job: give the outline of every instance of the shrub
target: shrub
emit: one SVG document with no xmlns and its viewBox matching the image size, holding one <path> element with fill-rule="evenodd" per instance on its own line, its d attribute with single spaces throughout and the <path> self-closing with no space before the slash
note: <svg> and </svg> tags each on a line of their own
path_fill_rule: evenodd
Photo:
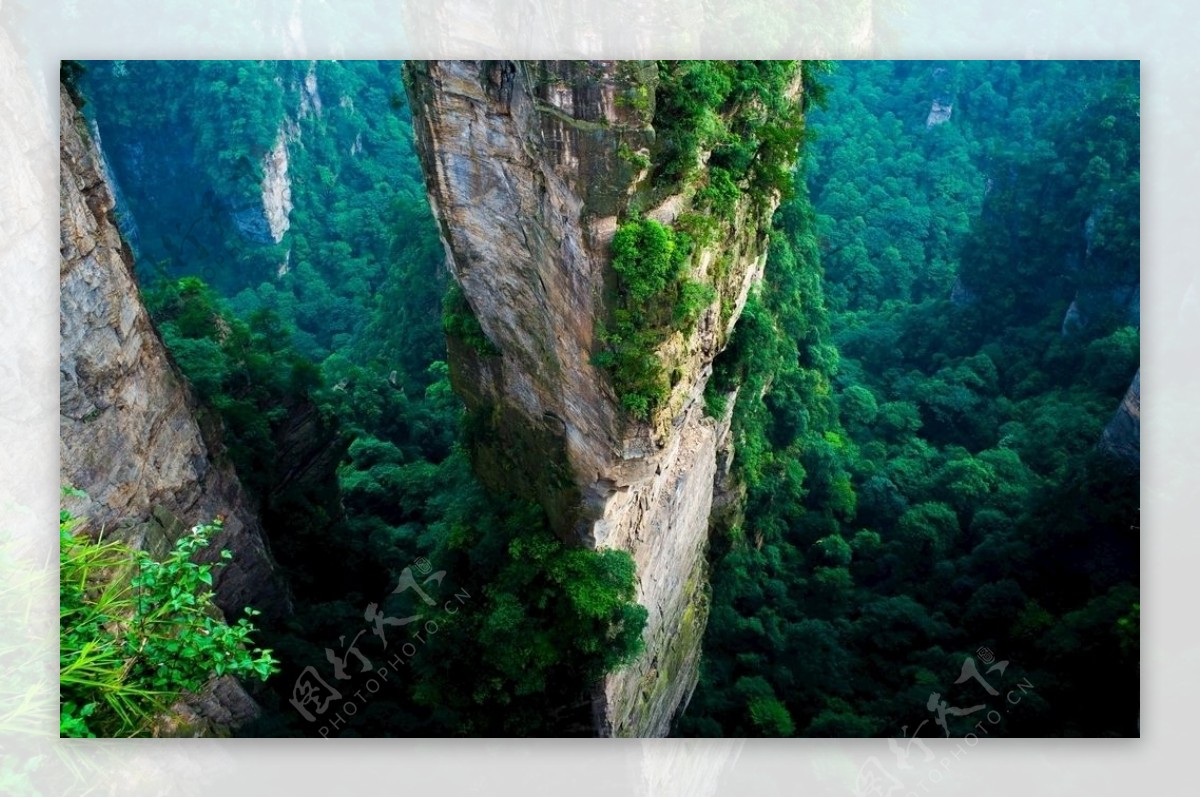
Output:
<svg viewBox="0 0 1200 798">
<path fill-rule="evenodd" d="M 615 313 L 615 322 L 611 328 L 602 327 L 598 335 L 607 348 L 598 353 L 594 360 L 595 364 L 609 370 L 622 407 L 635 418 L 648 419 L 656 407 L 667 398 L 669 391 L 666 374 L 656 352 L 659 339 L 653 330 L 640 329 L 634 322 L 629 312 L 618 309 Z"/>
<path fill-rule="evenodd" d="M 612 240 L 613 268 L 617 276 L 617 294 L 610 322 L 599 327 L 598 338 L 605 348 L 596 354 L 593 362 L 609 371 L 622 406 L 634 419 L 648 419 L 669 394 L 668 378 L 656 350 L 675 327 L 693 324 L 701 310 L 716 298 L 711 287 L 687 279 L 687 264 L 692 245 L 691 236 L 651 219 L 636 219 L 621 225 Z"/>
<path fill-rule="evenodd" d="M 500 355 L 500 351 L 487 336 L 467 301 L 464 293 L 457 282 L 452 281 L 443 299 L 443 328 L 447 336 L 463 341 L 481 355 L 487 357 Z"/>
<path fill-rule="evenodd" d="M 635 303 L 647 303 L 661 297 L 679 280 L 686 267 L 689 241 L 686 236 L 677 235 L 674 230 L 652 219 L 629 221 L 619 228 L 612 240 L 613 268 L 621 279 L 621 287 Z"/>
<path fill-rule="evenodd" d="M 659 78 L 654 119 L 658 148 L 656 155 L 657 181 L 664 184 L 686 178 L 697 168 L 699 151 L 713 145 L 725 135 L 725 125 L 717 113 L 723 108 L 732 89 L 731 62 L 720 61 L 694 60 L 690 61 L 658 61 Z"/>
<path fill-rule="evenodd" d="M 716 291 L 711 285 L 687 279 L 681 286 L 675 309 L 675 321 L 688 327 L 693 325 L 703 311 L 716 300 Z"/>
<path fill-rule="evenodd" d="M 461 492 L 443 522 L 454 531 L 435 558 L 451 571 L 471 568 L 473 580 L 483 585 L 479 599 L 435 618 L 440 630 L 418 667 L 425 676 L 419 688 L 418 702 L 452 714 L 456 734 L 525 735 L 562 733 L 567 716 L 575 716 L 585 724 L 572 733 L 590 732 L 590 697 L 598 679 L 643 654 L 647 609 L 637 602 L 636 566 L 629 552 L 611 549 L 593 550 L 565 542 L 552 531 L 540 505 L 505 494 L 491 494 L 474 485 Z M 457 458 L 459 467 L 466 470 L 465 458 Z"/>
<path fill-rule="evenodd" d="M 741 191 L 733 179 L 729 170 L 714 165 L 709 171 L 709 180 L 707 185 L 697 193 L 698 203 L 709 208 L 717 216 L 728 219 L 732 218 Z"/>
<path fill-rule="evenodd" d="M 65 737 L 125 737 L 149 734 L 152 720 L 186 693 L 198 691 L 214 674 L 265 680 L 278 669 L 270 650 L 251 648 L 250 636 L 256 629 L 246 616 L 233 625 L 224 621 L 212 601 L 214 565 L 193 563 L 192 557 L 209 545 L 211 535 L 220 530 L 221 522 L 197 526 L 180 538 L 164 562 L 156 562 L 146 553 L 115 541 L 94 540 L 75 531 L 80 522 L 65 510 L 60 513 L 60 734 Z M 259 614 L 246 607 L 245 616 Z M 225 562 L 233 555 L 222 550 Z"/>
<path fill-rule="evenodd" d="M 759 696 L 751 700 L 748 705 L 748 711 L 753 728 L 759 734 L 765 737 L 788 737 L 794 735 L 795 731 L 794 723 L 787 709 L 783 704 L 773 697 Z"/>
</svg>

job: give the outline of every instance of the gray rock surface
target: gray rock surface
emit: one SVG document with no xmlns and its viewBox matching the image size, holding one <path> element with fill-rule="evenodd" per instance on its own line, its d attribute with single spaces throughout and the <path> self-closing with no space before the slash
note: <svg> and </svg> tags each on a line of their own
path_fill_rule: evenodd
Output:
<svg viewBox="0 0 1200 798">
<path fill-rule="evenodd" d="M 158 555 L 189 527 L 223 517 L 225 526 L 208 555 L 215 558 L 223 547 L 234 552 L 233 562 L 217 571 L 216 591 L 219 606 L 228 613 L 252 604 L 268 617 L 290 613 L 288 593 L 275 569 L 253 507 L 223 454 L 215 420 L 201 425 L 190 389 L 169 357 L 142 304 L 134 278 L 132 258 L 112 219 L 113 198 L 102 173 L 100 158 L 68 94 L 61 91 L 60 324 L 60 479 L 90 496 L 71 507 L 93 532 L 111 532 Z"/>
<path fill-rule="evenodd" d="M 263 166 L 262 193 L 264 213 L 267 220 L 271 238 L 275 243 L 279 243 L 290 227 L 290 214 L 293 208 L 290 179 L 288 174 L 289 164 L 286 125 L 282 125 L 272 149 L 264 158 Z"/>
<path fill-rule="evenodd" d="M 623 414 L 607 374 L 594 365 L 598 322 L 606 318 L 606 281 L 613 279 L 609 246 L 620 216 L 635 202 L 651 217 L 668 224 L 692 207 L 688 188 L 667 197 L 648 185 L 647 170 L 628 154 L 649 152 L 657 74 L 652 62 L 580 61 L 433 61 L 406 64 L 416 140 L 430 197 L 447 251 L 447 263 L 484 332 L 501 354 L 489 357 L 461 344 L 451 343 L 451 376 L 456 389 L 487 433 L 474 446 L 475 469 L 488 484 L 539 499 L 560 535 L 592 547 L 625 549 L 637 563 L 639 601 L 649 610 L 644 656 L 608 677 L 595 694 L 594 713 L 596 732 L 607 735 L 664 736 L 693 691 L 708 606 L 705 556 L 720 444 L 728 463 L 728 417 L 719 423 L 703 415 L 703 393 L 714 357 L 721 351 L 764 264 L 771 208 L 756 210 L 743 198 L 730 224 L 692 259 L 693 277 L 710 279 L 719 294 L 691 331 L 675 331 L 657 351 L 673 382 L 669 399 L 647 424 Z"/>
<path fill-rule="evenodd" d="M 1102 434 L 1101 446 L 1135 469 L 1140 469 L 1140 368 L 1119 407 Z"/>
</svg>

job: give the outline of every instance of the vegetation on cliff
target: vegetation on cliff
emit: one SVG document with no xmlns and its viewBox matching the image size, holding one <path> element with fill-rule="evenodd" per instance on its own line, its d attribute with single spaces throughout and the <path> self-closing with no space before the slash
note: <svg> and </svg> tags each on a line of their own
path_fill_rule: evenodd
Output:
<svg viewBox="0 0 1200 798">
<path fill-rule="evenodd" d="M 800 104 L 794 100 L 793 85 L 801 68 L 799 61 L 708 61 L 659 61 L 654 122 L 657 150 L 653 159 L 655 182 L 661 185 L 683 185 L 704 177 L 702 161 L 707 154 L 707 185 L 728 199 L 731 185 L 742 187 L 759 203 L 776 192 L 786 195 L 791 189 L 791 170 L 804 130 Z M 820 71 L 811 61 L 806 69 Z"/>
<path fill-rule="evenodd" d="M 653 198 L 675 193 L 690 195 L 692 208 L 671 225 L 638 216 L 635 207 L 613 236 L 611 248 L 616 287 L 608 318 L 598 321 L 598 337 L 603 345 L 594 362 L 608 370 L 623 407 L 634 419 L 648 420 L 667 399 L 674 382 L 658 351 L 675 330 L 689 331 L 701 313 L 719 297 L 723 275 L 719 272 L 706 281 L 692 277 L 692 256 L 697 249 L 713 243 L 725 232 L 732 234 L 738 202 L 746 198 L 752 210 L 741 222 L 750 227 L 773 203 L 792 194 L 791 174 L 804 133 L 801 103 L 797 101 L 800 61 L 658 61 L 654 111 L 655 149 L 651 162 Z"/>
<path fill-rule="evenodd" d="M 620 226 L 612 241 L 613 267 L 618 279 L 618 293 L 610 324 L 601 326 L 599 337 L 606 347 L 594 357 L 597 364 L 610 370 L 623 407 L 635 418 L 646 419 L 667 398 L 670 386 L 666 370 L 655 351 L 676 326 L 689 324 L 716 295 L 712 287 L 688 278 L 688 260 L 692 245 L 690 237 L 652 219 L 634 219 Z"/>
<path fill-rule="evenodd" d="M 195 696 L 213 677 L 228 676 L 265 681 L 279 669 L 270 649 L 255 648 L 250 636 L 258 631 L 249 619 L 258 613 L 249 608 L 235 624 L 227 623 L 213 603 L 214 571 L 232 556 L 225 550 L 215 565 L 193 561 L 220 529 L 220 521 L 197 526 L 179 539 L 164 560 L 156 561 L 148 553 L 85 531 L 85 522 L 64 509 L 60 515 L 60 734 L 65 737 L 125 737 L 149 735 L 177 701 L 188 695 Z"/>
</svg>

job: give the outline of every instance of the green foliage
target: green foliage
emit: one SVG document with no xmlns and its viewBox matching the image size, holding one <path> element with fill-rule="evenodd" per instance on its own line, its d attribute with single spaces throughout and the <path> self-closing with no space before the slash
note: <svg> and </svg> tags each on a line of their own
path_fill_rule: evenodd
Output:
<svg viewBox="0 0 1200 798">
<path fill-rule="evenodd" d="M 227 624 L 213 604 L 214 569 L 230 559 L 229 551 L 222 551 L 222 563 L 203 564 L 192 561 L 220 530 L 220 522 L 198 526 L 178 540 L 165 561 L 157 562 L 146 553 L 117 542 L 92 539 L 77 530 L 80 521 L 64 510 L 60 515 L 60 683 L 61 707 L 60 734 L 69 737 L 123 737 L 149 734 L 156 717 L 186 693 L 197 693 L 212 677 L 225 675 L 266 680 L 279 669 L 270 649 L 252 648 L 251 635 L 257 631 L 249 619 L 257 613 L 249 608 L 235 624 Z"/>
<path fill-rule="evenodd" d="M 661 183 L 686 179 L 697 169 L 700 150 L 710 148 L 721 140 L 725 131 L 719 112 L 724 107 L 732 89 L 732 68 L 730 62 L 708 61 L 660 62 L 658 66 L 659 76 L 654 120 L 657 149 L 656 158 L 657 178 Z"/>
<path fill-rule="evenodd" d="M 791 191 L 791 172 L 804 129 L 799 103 L 790 99 L 791 86 L 801 70 L 800 61 L 658 61 L 659 80 L 654 121 L 656 133 L 655 181 L 659 186 L 692 181 L 700 169 L 700 152 L 711 151 L 708 186 L 701 191 L 701 201 L 723 217 L 731 213 L 738 185 L 745 179 L 752 198 L 761 204 L 775 192 L 787 199 Z"/>
<path fill-rule="evenodd" d="M 444 345 L 436 325 L 445 276 L 439 268 L 444 255 L 427 201 L 415 151 L 398 62 L 380 61 L 87 61 L 78 86 L 91 101 L 86 108 L 102 132 L 107 162 L 117 181 L 120 210 L 134 222 L 126 230 L 143 280 L 199 275 L 245 319 L 261 308 L 273 311 L 285 325 L 296 329 L 296 349 L 314 361 L 351 346 L 395 358 L 394 342 L 435 360 Z M 284 134 L 292 205 L 289 228 L 277 244 L 270 235 L 261 208 L 264 157 Z M 305 86 L 311 79 L 323 104 L 317 109 Z M 386 315 L 389 325 L 372 324 Z"/>
<path fill-rule="evenodd" d="M 82 109 L 86 102 L 79 89 L 78 83 L 86 70 L 85 66 L 81 61 L 62 59 L 60 63 L 60 83 L 66 90 L 78 109 Z"/>
<path fill-rule="evenodd" d="M 648 303 L 661 298 L 676 286 L 685 273 L 690 244 L 686 237 L 677 236 L 674 230 L 651 218 L 626 222 L 615 232 L 611 245 L 613 269 L 620 278 L 622 294 L 627 294 L 632 304 Z"/>
<path fill-rule="evenodd" d="M 842 395 L 841 408 L 843 421 L 857 429 L 868 429 L 873 427 L 879 414 L 879 406 L 873 393 L 867 387 L 860 385 L 852 385 L 847 388 Z"/>
<path fill-rule="evenodd" d="M 788 737 L 794 735 L 795 729 L 792 719 L 785 706 L 773 697 L 760 696 L 751 700 L 748 706 L 748 711 L 751 723 L 760 736 L 767 737 Z"/>
<path fill-rule="evenodd" d="M 1134 603 L 1129 612 L 1117 621 L 1117 630 L 1121 640 L 1121 645 L 1123 650 L 1131 653 L 1137 651 L 1140 641 L 1140 603 Z"/>
<path fill-rule="evenodd" d="M 481 355 L 488 357 L 500 355 L 500 351 L 487 336 L 469 305 L 461 288 L 456 282 L 452 282 L 448 288 L 442 302 L 443 313 L 442 318 L 443 328 L 447 336 L 463 341 Z"/>
<path fill-rule="evenodd" d="M 836 62 L 825 60 L 808 60 L 803 62 L 802 75 L 803 109 L 806 113 L 813 108 L 825 109 L 828 101 L 828 88 L 823 79 L 832 73 L 836 67 Z"/>
<path fill-rule="evenodd" d="M 1096 338 L 1085 347 L 1082 371 L 1088 381 L 1098 393 L 1110 395 L 1118 393 L 1128 386 L 1131 376 L 1138 368 L 1140 349 L 1140 334 L 1137 328 L 1129 326 L 1122 326 L 1103 338 Z"/>
<path fill-rule="evenodd" d="M 243 481 L 261 497 L 271 490 L 279 467 L 276 434 L 289 416 L 288 410 L 307 402 L 309 393 L 321 385 L 320 373 L 311 362 L 299 355 L 291 344 L 291 331 L 269 310 L 256 311 L 247 322 L 234 316 L 206 283 L 198 277 L 187 277 L 161 282 L 145 296 L 148 306 L 168 349 L 202 402 L 217 412 L 225 429 L 230 455 Z"/>
<path fill-rule="evenodd" d="M 731 219 L 734 213 L 737 201 L 741 195 L 741 191 L 733 179 L 729 171 L 720 167 L 712 167 L 708 173 L 708 184 L 697 192 L 696 199 L 698 205 L 709 209 L 720 218 Z"/>
<path fill-rule="evenodd" d="M 728 395 L 721 388 L 717 381 L 710 379 L 705 388 L 704 398 L 705 404 L 705 412 L 709 417 L 717 419 L 723 418 L 728 406 Z"/>
<path fill-rule="evenodd" d="M 958 521 L 952 509 L 945 504 L 933 502 L 926 502 L 906 510 L 899 520 L 897 534 L 912 560 L 917 566 L 929 564 L 942 557 L 951 546 L 958 531 Z"/>
<path fill-rule="evenodd" d="M 618 156 L 632 165 L 634 169 L 640 171 L 648 168 L 651 164 L 649 156 L 642 151 L 633 151 L 624 141 L 618 147 Z M 644 86 L 638 86 L 640 97 L 648 97 L 648 89 Z M 642 110 L 644 110 L 644 106 L 645 100 L 642 100 L 643 105 Z M 622 98 L 618 98 L 619 103 Z"/>
<path fill-rule="evenodd" d="M 661 340 L 656 331 L 641 329 L 635 321 L 637 316 L 629 310 L 618 309 L 614 311 L 612 324 L 600 328 L 598 336 L 606 348 L 594 356 L 595 364 L 608 369 L 613 378 L 614 386 L 624 409 L 635 419 L 649 419 L 654 411 L 669 395 L 667 376 L 656 351 Z"/>
<path fill-rule="evenodd" d="M 659 61 L 651 158 L 619 151 L 634 168 L 651 167 L 651 193 L 693 192 L 694 210 L 670 226 L 627 218 L 613 239 L 614 269 L 596 354 L 631 416 L 648 419 L 667 397 L 672 379 L 656 354 L 669 335 L 692 324 L 717 298 L 688 272 L 691 250 L 726 235 L 743 196 L 750 212 L 780 194 L 763 287 L 753 293 L 705 391 L 708 413 L 720 416 L 735 386 L 733 477 L 747 493 L 743 519 L 713 535 L 711 612 L 700 685 L 677 732 L 710 735 L 894 735 L 980 644 L 1002 653 L 1046 694 L 1005 717 L 1010 734 L 1136 734 L 1137 622 L 1137 484 L 1094 447 L 1137 366 L 1139 335 L 1129 306 L 1138 256 L 1137 70 L 1124 63 L 985 62 L 800 64 L 806 121 L 791 97 L 796 62 Z M 445 332 L 487 352 L 478 321 L 451 297 L 443 314 L 443 253 L 425 199 L 396 67 L 385 62 L 320 62 L 314 69 L 325 107 L 299 118 L 293 107 L 309 63 L 92 62 L 80 78 L 136 230 L 129 231 L 142 275 L 169 274 L 154 316 L 179 366 L 221 420 L 232 459 L 263 504 L 273 550 L 291 575 L 298 615 L 290 626 L 263 630 L 290 670 L 267 684 L 265 733 L 312 734 L 287 706 L 290 680 L 351 629 L 415 558 L 427 555 L 472 594 L 458 613 L 436 612 L 440 630 L 411 662 L 411 678 L 357 716 L 347 734 L 590 734 L 593 681 L 637 653 L 646 610 L 635 604 L 631 561 L 616 552 L 586 552 L 549 534 L 541 508 L 482 491 L 457 443 L 462 410 L 447 381 Z M 290 229 L 278 245 L 239 228 L 257 201 L 263 156 L 276 140 L 287 113 L 300 135 L 287 142 L 294 204 Z M 312 408 L 356 440 L 347 449 L 279 445 Z M 63 730 L 94 730 L 105 704 L 72 702 Z M 954 101 L 951 120 L 927 127 L 930 96 Z M 1064 336 L 1063 314 L 1073 301 L 1080 315 Z M 794 189 L 791 172 L 798 145 L 806 147 Z M 619 101 L 649 108 L 644 92 Z M 278 466 L 283 453 L 306 469 Z"/>
<path fill-rule="evenodd" d="M 488 354 L 494 350 L 454 289 L 438 313 L 448 282 L 441 266 L 444 254 L 426 199 L 395 62 L 206 62 L 93 62 L 84 81 L 122 197 L 138 227 L 128 230 L 143 278 L 155 320 L 172 355 L 206 408 L 205 426 L 218 426 L 239 475 L 259 500 L 273 553 L 289 576 L 296 617 L 261 631 L 285 665 L 260 697 L 264 719 L 243 733 L 277 735 L 315 734 L 288 705 L 292 684 L 304 665 L 324 663 L 324 649 L 362 622 L 363 607 L 394 589 L 398 573 L 427 555 L 471 596 L 455 615 L 437 613 L 441 629 L 412 661 L 412 676 L 357 716 L 348 734 L 467 734 L 475 730 L 584 734 L 591 729 L 590 695 L 596 679 L 638 653 L 647 611 L 635 602 L 632 560 L 620 552 L 590 552 L 562 542 L 549 532 L 540 508 L 483 491 L 458 445 L 463 407 L 449 387 L 446 333 Z M 254 217 L 264 152 L 286 131 L 293 204 L 289 228 L 279 245 L 237 224 Z M 673 325 L 683 281 L 675 275 L 653 318 L 658 327 Z M 294 106 L 310 68 L 324 103 L 319 114 L 308 95 L 304 115 Z M 667 231 L 678 250 L 673 268 L 684 268 L 688 235 Z M 690 287 L 678 324 L 687 323 L 702 292 Z M 359 642 L 369 657 L 393 656 L 368 635 Z M 653 355 L 653 343 L 632 347 Z M 642 364 L 652 374 L 656 357 Z"/>
<path fill-rule="evenodd" d="M 630 554 L 616 550 L 596 550 L 566 547 L 534 521 L 509 546 L 510 563 L 502 569 L 491 590 L 493 599 L 502 603 L 508 597 L 532 607 L 547 608 L 559 603 L 556 622 L 549 632 L 556 638 L 557 647 L 566 651 L 573 649 L 594 661 L 584 676 L 585 681 L 600 678 L 605 673 L 634 659 L 643 649 L 641 634 L 648 612 L 635 601 L 635 568 Z M 545 595 L 536 597 L 529 595 L 535 584 L 545 581 Z"/>
<path fill-rule="evenodd" d="M 577 707 L 590 705 L 588 694 L 597 679 L 640 654 L 647 610 L 635 602 L 635 565 L 625 551 L 585 549 L 563 543 L 550 532 L 540 506 L 508 497 L 489 495 L 465 478 L 462 457 L 448 459 L 442 473 L 455 481 L 456 492 L 443 495 L 447 510 L 435 524 L 446 532 L 436 559 L 453 572 L 472 573 L 476 583 L 483 585 L 481 600 L 438 619 L 443 628 L 421 665 L 423 678 L 416 694 L 418 702 L 448 714 L 445 721 L 456 734 L 539 734 L 555 728 L 555 716 L 560 714 L 558 733 L 584 733 L 591 719 Z"/>
<path fill-rule="evenodd" d="M 680 288 L 679 295 L 674 311 L 675 322 L 682 325 L 687 329 L 691 328 L 704 310 L 711 306 L 717 297 L 716 290 L 710 285 L 692 280 L 686 280 Z"/>
<path fill-rule="evenodd" d="M 824 563 L 830 565 L 843 567 L 850 564 L 852 557 L 852 548 L 840 535 L 831 535 L 817 541 L 814 545 L 814 549 Z"/>
<path fill-rule="evenodd" d="M 735 472 L 748 494 L 741 529 L 718 532 L 713 545 L 713 603 L 700 686 L 678 728 L 679 734 L 853 736 L 890 735 L 921 717 L 930 690 L 949 690 L 967 652 L 988 644 L 1028 676 L 1045 698 L 1006 715 L 1009 734 L 1137 734 L 1137 483 L 1095 448 L 1137 365 L 1138 333 L 1125 306 L 1137 283 L 1136 81 L 1131 64 L 923 63 L 845 63 L 821 81 L 829 88 L 825 110 L 808 109 L 816 132 L 805 167 L 816 210 L 802 196 L 779 207 L 762 290 L 750 299 L 728 348 L 715 365 L 708 397 L 742 386 L 734 412 Z M 930 92 L 955 102 L 951 121 L 927 127 Z M 1063 313 L 1073 300 L 1082 320 L 1064 333 Z M 1093 705 L 1096 690 L 1112 697 L 1102 709 Z"/>
<path fill-rule="evenodd" d="M 609 323 L 601 326 L 598 336 L 606 348 L 595 355 L 596 364 L 608 369 L 623 407 L 634 419 L 648 419 L 669 394 L 668 378 L 656 351 L 674 329 L 690 327 L 704 309 L 716 299 L 713 287 L 688 279 L 688 259 L 692 245 L 690 237 L 652 219 L 634 219 L 620 226 L 612 240 L 613 269 L 617 278 L 617 295 Z"/>
</svg>

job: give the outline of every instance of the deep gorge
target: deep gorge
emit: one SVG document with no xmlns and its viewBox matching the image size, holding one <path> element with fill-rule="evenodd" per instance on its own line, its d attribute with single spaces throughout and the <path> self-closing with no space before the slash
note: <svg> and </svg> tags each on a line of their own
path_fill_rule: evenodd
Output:
<svg viewBox="0 0 1200 798">
<path fill-rule="evenodd" d="M 82 238 L 103 240 L 102 268 L 153 357 L 121 355 L 136 407 L 172 406 L 192 443 L 139 444 L 126 401 L 64 402 L 63 478 L 92 497 L 84 513 L 142 536 L 227 515 L 230 535 L 249 535 L 216 591 L 231 619 L 246 603 L 265 610 L 255 642 L 274 651 L 282 671 L 248 690 L 258 708 L 230 726 L 241 735 L 876 736 L 923 716 L 930 691 L 968 700 L 953 682 L 966 655 L 991 647 L 1040 690 L 1008 731 L 1032 736 L 1137 734 L 1137 64 L 722 62 L 86 62 L 65 75 L 88 123 L 64 123 L 64 173 L 112 192 L 113 213 L 91 201 L 94 231 L 64 236 L 64 265 L 97 257 Z M 297 711 L 295 685 L 313 671 L 361 705 L 336 724 Z M 188 461 L 181 478 L 134 501 L 113 498 L 132 477 L 93 466 L 100 453 L 134 473 L 164 474 L 163 457 Z M 106 309 L 97 308 L 87 335 L 64 336 L 64 363 L 106 359 Z M 74 289 L 64 266 L 63 331 L 77 325 L 86 293 Z M 71 367 L 71 391 L 96 395 L 105 369 Z M 1087 692 L 1102 684 L 1125 684 L 1114 706 L 1092 707 Z M 397 661 L 384 690 L 362 693 L 371 672 Z M 144 398 L 143 381 L 169 384 L 175 398 Z M 95 435 L 96 423 L 123 432 L 122 444 Z"/>
</svg>

